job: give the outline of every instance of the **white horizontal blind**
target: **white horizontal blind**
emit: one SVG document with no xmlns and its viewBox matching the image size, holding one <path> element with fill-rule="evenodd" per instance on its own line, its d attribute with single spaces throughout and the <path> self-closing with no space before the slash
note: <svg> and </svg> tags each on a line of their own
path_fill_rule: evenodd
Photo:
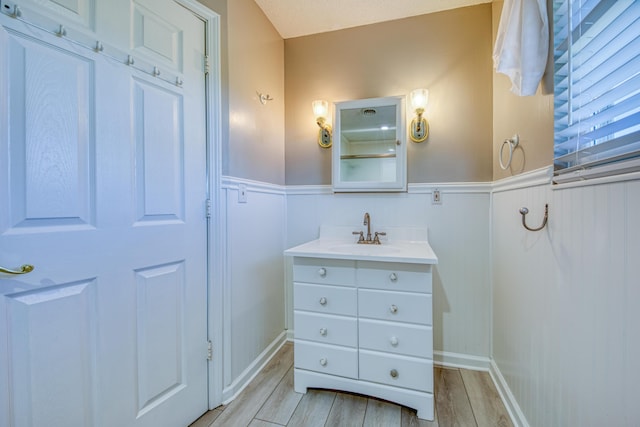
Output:
<svg viewBox="0 0 640 427">
<path fill-rule="evenodd" d="M 591 177 L 640 170 L 640 0 L 554 0 L 554 74 L 555 78 L 554 103 L 555 109 L 554 150 L 555 182 L 562 182 Z M 611 167 L 617 161 L 620 167 Z"/>
</svg>

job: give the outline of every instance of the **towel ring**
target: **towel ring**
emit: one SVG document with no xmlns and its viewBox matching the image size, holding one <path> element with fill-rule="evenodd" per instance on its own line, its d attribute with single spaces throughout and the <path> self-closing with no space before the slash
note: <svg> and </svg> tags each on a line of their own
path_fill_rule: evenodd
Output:
<svg viewBox="0 0 640 427">
<path fill-rule="evenodd" d="M 529 230 L 530 231 L 539 231 L 543 229 L 546 225 L 548 220 L 548 204 L 545 204 L 545 211 L 543 221 L 541 226 L 536 228 L 532 228 L 527 225 L 525 217 L 529 212 L 528 208 L 524 207 L 522 207 L 519 211 L 522 216 L 522 223 L 525 229 Z"/>
<path fill-rule="evenodd" d="M 499 154 L 499 163 L 502 170 L 505 170 L 510 167 L 512 161 L 514 149 L 518 146 L 519 142 L 519 137 L 516 133 L 512 138 L 506 139 L 502 143 Z M 504 146 L 508 144 L 509 148 L 509 157 L 506 165 L 502 162 Z"/>
</svg>

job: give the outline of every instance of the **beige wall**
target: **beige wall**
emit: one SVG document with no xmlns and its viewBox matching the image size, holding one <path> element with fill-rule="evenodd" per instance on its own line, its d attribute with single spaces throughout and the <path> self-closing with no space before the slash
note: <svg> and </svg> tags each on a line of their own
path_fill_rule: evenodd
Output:
<svg viewBox="0 0 640 427">
<path fill-rule="evenodd" d="M 409 145 L 409 182 L 435 182 L 490 181 L 501 177 L 497 159 L 498 142 L 516 132 L 521 133 L 526 161 L 524 171 L 551 164 L 552 138 L 552 96 L 518 98 L 510 93 L 508 79 L 494 74 L 491 61 L 492 42 L 502 4 L 482 5 L 384 23 L 283 41 L 252 0 L 199 0 L 221 15 L 223 173 L 230 176 L 280 184 L 331 184 L 330 150 L 322 150 L 316 143 L 317 128 L 310 106 L 312 99 L 323 98 L 331 101 L 406 94 L 418 86 L 430 89 L 430 104 L 426 113 L 431 125 L 430 137 L 426 143 Z M 260 224 L 263 231 L 282 236 L 289 234 L 298 238 L 296 228 L 282 221 L 287 203 L 282 195 L 257 193 L 249 195 L 249 204 L 238 204 L 236 190 L 225 190 L 227 213 L 223 219 L 229 238 L 224 244 L 229 255 L 226 266 L 232 274 L 225 278 L 225 289 L 233 289 L 228 310 L 250 327 L 257 325 L 268 333 L 247 338 L 242 324 L 234 323 L 234 332 L 225 333 L 223 345 L 232 363 L 225 364 L 225 387 L 242 377 L 238 376 L 268 345 L 270 332 L 281 327 L 278 311 L 253 310 L 248 318 L 246 308 L 267 306 L 268 298 L 283 302 L 281 272 L 274 270 L 269 277 L 261 273 L 265 262 L 277 267 L 283 244 L 276 239 L 258 239 L 270 245 L 248 245 L 248 240 L 234 238 L 234 232 L 247 233 L 246 224 Z M 461 354 L 470 349 L 463 339 L 447 341 L 449 336 L 459 337 L 454 329 L 459 323 L 455 304 L 466 304 L 468 299 L 455 297 L 458 278 L 441 275 L 445 312 L 448 326 L 443 349 L 459 345 Z M 427 222 L 456 222 L 436 205 L 417 215 Z M 270 94 L 275 100 L 264 106 L 257 100 L 256 90 Z M 465 212 L 456 205 L 457 195 L 445 200 L 444 209 Z M 471 282 L 484 283 L 486 276 L 484 269 L 468 269 L 482 273 Z M 258 284 L 261 291 L 257 293 L 246 287 Z M 468 200 L 485 197 L 477 194 L 462 198 Z M 474 327 L 484 329 L 486 324 L 479 320 Z M 345 201 L 331 196 L 342 208 Z M 374 202 L 383 204 L 382 199 L 376 196 Z M 295 203 L 289 212 L 297 213 Z"/>
<path fill-rule="evenodd" d="M 285 40 L 285 77 L 286 100 L 285 127 L 286 184 L 331 184 L 331 151 L 320 148 L 316 142 L 317 130 L 310 103 L 319 98 L 332 102 L 344 100 L 408 94 L 414 88 L 425 87 L 431 92 L 426 114 L 430 124 L 430 138 L 422 144 L 409 143 L 408 178 L 411 183 L 439 182 L 490 181 L 492 177 L 492 121 L 491 4 L 475 6 L 349 29 Z"/>
<path fill-rule="evenodd" d="M 284 184 L 284 42 L 273 26 L 253 0 L 228 0 L 229 80 L 229 131 L 228 168 L 224 173 L 228 175 L 276 184 Z M 262 105 L 259 101 L 256 91 L 271 95 L 274 100 Z"/>
<path fill-rule="evenodd" d="M 220 15 L 220 45 L 221 101 L 221 121 L 222 147 L 223 157 L 222 161 L 223 167 L 223 173 L 227 174 L 228 168 L 226 159 L 228 151 L 229 130 L 228 121 L 229 116 L 228 114 L 229 94 L 228 87 L 229 83 L 228 54 L 228 46 L 227 35 L 228 31 L 227 8 L 227 0 L 197 0 L 219 15 Z"/>
<path fill-rule="evenodd" d="M 496 180 L 553 164 L 553 95 L 543 95 L 540 87 L 535 96 L 521 97 L 517 96 L 510 92 L 511 84 L 507 76 L 493 71 L 493 179 Z M 499 164 L 499 151 L 504 140 L 511 137 L 517 133 L 520 138 L 519 146 L 514 150 L 512 165 L 506 170 L 502 170 Z M 494 41 L 497 33 L 503 1 L 493 1 L 493 37 Z M 508 150 L 505 146 L 503 157 L 503 163 L 508 160 Z"/>
<path fill-rule="evenodd" d="M 312 100 L 322 98 L 332 101 L 405 94 L 418 87 L 427 87 L 430 91 L 430 103 L 426 114 L 431 124 L 430 137 L 424 144 L 409 144 L 409 182 L 490 181 L 551 165 L 553 154 L 553 96 L 539 93 L 531 98 L 512 95 L 508 78 L 492 71 L 491 54 L 503 2 L 498 2 L 283 41 L 261 10 L 252 0 L 199 0 L 221 15 L 223 174 L 238 177 L 279 184 L 331 184 L 331 151 L 322 149 L 315 143 L 317 129 L 310 106 Z M 512 167 L 505 172 L 499 168 L 498 155 L 502 141 L 516 133 L 520 135 L 520 147 L 515 151 Z M 275 99 L 264 106 L 257 99 L 256 90 L 269 94 Z"/>
<path fill-rule="evenodd" d="M 253 0 L 199 0 L 222 16 L 221 43 L 222 64 L 223 174 L 235 177 L 276 184 L 284 185 L 284 42 L 273 26 Z M 256 91 L 271 95 L 274 100 L 262 105 L 259 101 Z"/>
</svg>

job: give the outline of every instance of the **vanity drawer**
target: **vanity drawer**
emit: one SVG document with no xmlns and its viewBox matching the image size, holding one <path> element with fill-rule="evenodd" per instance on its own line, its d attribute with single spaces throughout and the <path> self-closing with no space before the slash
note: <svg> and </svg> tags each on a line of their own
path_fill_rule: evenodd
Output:
<svg viewBox="0 0 640 427">
<path fill-rule="evenodd" d="M 293 272 L 293 278 L 295 282 L 299 282 L 340 285 L 354 285 L 356 273 L 355 270 L 355 261 L 347 260 L 324 259 L 318 258 L 307 258 L 297 257 L 294 259 Z"/>
<path fill-rule="evenodd" d="M 363 289 L 358 289 L 358 312 L 360 317 L 384 320 L 415 323 L 419 324 L 428 325 L 432 325 L 432 299 L 431 294 L 425 294 L 383 291 Z"/>
<path fill-rule="evenodd" d="M 355 317 L 347 317 L 324 314 L 318 314 L 307 312 L 294 311 L 294 331 L 296 339 L 301 339 L 308 340 L 330 344 L 357 347 L 358 332 L 357 321 Z"/>
<path fill-rule="evenodd" d="M 433 334 L 432 327 L 419 325 L 363 319 L 359 321 L 358 331 L 360 348 L 380 351 L 419 357 L 432 358 L 433 350 Z"/>
<path fill-rule="evenodd" d="M 359 355 L 359 365 L 360 379 L 394 386 L 428 392 L 433 392 L 433 364 L 432 360 L 396 355 L 392 355 L 364 350 L 360 350 Z"/>
<path fill-rule="evenodd" d="M 363 261 L 358 264 L 358 269 L 356 275 L 356 283 L 361 287 L 389 290 L 394 290 L 432 293 L 432 280 L 431 265 L 419 264 L 391 263 L 367 262 Z"/>
<path fill-rule="evenodd" d="M 347 287 L 323 285 L 318 285 L 296 282 L 294 285 L 294 310 L 302 310 L 333 314 L 356 316 L 357 296 L 356 289 Z"/>
<path fill-rule="evenodd" d="M 294 366 L 297 368 L 350 378 L 357 378 L 358 374 L 358 351 L 354 348 L 348 348 L 296 340 L 294 346 Z"/>
</svg>

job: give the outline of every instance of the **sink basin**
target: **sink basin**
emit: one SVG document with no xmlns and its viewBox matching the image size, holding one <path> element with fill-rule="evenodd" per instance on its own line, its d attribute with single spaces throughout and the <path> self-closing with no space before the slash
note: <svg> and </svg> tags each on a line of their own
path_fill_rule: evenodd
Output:
<svg viewBox="0 0 640 427">
<path fill-rule="evenodd" d="M 419 227 L 386 227 L 382 229 L 392 240 L 385 237 L 381 245 L 367 244 L 357 244 L 355 239 L 351 236 L 352 232 L 358 226 L 322 226 L 319 238 L 288 249 L 284 252 L 285 256 L 352 260 L 426 264 L 437 264 L 437 258 L 427 240 L 427 230 Z"/>
<path fill-rule="evenodd" d="M 333 252 L 341 254 L 366 255 L 375 255 L 382 256 L 400 252 L 399 248 L 387 245 L 364 244 L 349 243 L 333 246 L 328 248 L 328 252 Z"/>
</svg>

